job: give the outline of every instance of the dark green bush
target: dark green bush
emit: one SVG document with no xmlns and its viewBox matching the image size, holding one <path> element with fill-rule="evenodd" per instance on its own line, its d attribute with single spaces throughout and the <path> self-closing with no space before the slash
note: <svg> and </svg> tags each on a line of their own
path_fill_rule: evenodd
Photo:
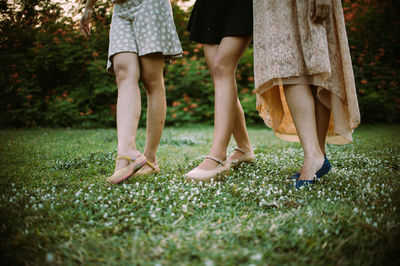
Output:
<svg viewBox="0 0 400 266">
<path fill-rule="evenodd" d="M 344 6 L 344 10 L 350 47 L 352 55 L 353 65 L 355 75 L 362 121 L 365 122 L 400 122 L 400 92 L 399 88 L 400 80 L 400 36 L 399 1 L 395 0 L 380 1 L 374 0 L 362 0 L 352 1 L 346 0 Z"/>
<path fill-rule="evenodd" d="M 61 6 L 49 0 L 17 0 L 12 3 L 6 0 L 0 0 L 0 63 L 0 127 L 49 126 L 106 127 L 115 125 L 115 115 L 117 92 L 114 77 L 105 73 L 108 43 L 108 31 L 111 18 L 111 2 L 106 0 L 99 0 L 96 5 L 92 28 L 94 34 L 87 40 L 78 33 L 78 22 L 68 17 L 63 17 Z M 399 45 L 400 22 L 397 16 L 399 11 L 397 1 L 378 1 L 359 0 L 344 2 L 346 20 L 363 122 L 399 122 Z M 185 52 L 182 58 L 166 65 L 165 80 L 168 107 L 167 114 L 167 124 L 172 125 L 187 123 L 213 123 L 214 92 L 210 76 L 206 66 L 201 46 L 189 41 L 186 26 L 189 15 L 174 2 L 173 7 L 176 26 Z M 237 71 L 238 92 L 245 112 L 248 124 L 262 124 L 255 107 L 255 100 L 253 78 L 253 53 L 250 47 L 243 57 Z M 143 112 L 141 119 L 142 125 L 146 118 L 146 94 L 142 89 Z M 82 12 L 82 6 L 76 9 L 76 13 Z"/>
</svg>

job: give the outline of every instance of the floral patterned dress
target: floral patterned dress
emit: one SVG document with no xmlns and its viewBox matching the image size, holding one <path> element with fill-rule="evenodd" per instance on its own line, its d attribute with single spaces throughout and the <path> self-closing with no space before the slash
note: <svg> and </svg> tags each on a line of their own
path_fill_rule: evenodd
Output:
<svg viewBox="0 0 400 266">
<path fill-rule="evenodd" d="M 328 19 L 321 24 L 314 24 L 310 18 L 310 0 L 295 1 L 291 0 L 268 1 L 262 0 L 253 0 L 254 18 L 254 54 L 255 82 L 257 97 L 257 109 L 267 125 L 272 128 L 277 136 L 288 141 L 298 141 L 296 130 L 285 99 L 283 85 L 296 84 L 305 84 L 317 86 L 317 96 L 325 106 L 331 110 L 331 115 L 327 143 L 342 144 L 351 142 L 353 129 L 357 127 L 360 122 L 360 117 L 353 72 L 342 8 L 340 0 L 332 0 L 332 8 Z"/>
<path fill-rule="evenodd" d="M 110 30 L 107 70 L 112 74 L 114 74 L 112 63 L 112 58 L 115 54 L 123 52 L 131 52 L 141 56 L 153 53 L 161 53 L 167 57 L 179 56 L 182 52 L 181 46 L 174 22 L 171 5 L 169 0 L 114 0 L 114 6 L 112 20 Z"/>
</svg>

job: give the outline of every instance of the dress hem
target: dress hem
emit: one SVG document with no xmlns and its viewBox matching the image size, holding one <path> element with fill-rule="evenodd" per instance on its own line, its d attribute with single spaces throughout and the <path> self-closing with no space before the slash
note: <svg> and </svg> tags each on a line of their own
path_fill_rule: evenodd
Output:
<svg viewBox="0 0 400 266">
<path fill-rule="evenodd" d="M 208 39 L 203 39 L 195 38 L 191 36 L 189 38 L 190 41 L 193 41 L 197 43 L 204 44 L 220 44 L 223 38 L 228 37 L 248 36 L 252 35 L 252 32 L 240 32 L 238 33 L 232 33 L 221 35 L 221 37 L 218 41 L 218 39 L 212 39 L 214 40 Z"/>
<path fill-rule="evenodd" d="M 167 61 L 173 59 L 182 57 L 182 52 L 174 53 L 165 53 L 161 51 L 148 52 L 137 54 L 139 53 L 135 51 L 131 51 L 127 50 L 129 51 L 122 51 L 114 53 L 111 55 L 109 55 L 108 61 L 106 69 L 107 72 L 112 75 L 115 76 L 115 74 L 112 68 L 113 64 L 112 61 L 112 57 L 118 54 L 123 53 L 133 53 L 138 55 L 138 57 L 156 53 L 160 53 L 164 56 Z"/>
</svg>

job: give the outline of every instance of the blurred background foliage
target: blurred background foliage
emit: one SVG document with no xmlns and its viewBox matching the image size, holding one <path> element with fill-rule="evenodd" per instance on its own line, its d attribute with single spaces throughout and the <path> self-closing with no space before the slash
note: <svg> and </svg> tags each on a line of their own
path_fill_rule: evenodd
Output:
<svg viewBox="0 0 400 266">
<path fill-rule="evenodd" d="M 112 9 L 111 1 L 99 0 L 95 7 L 95 14 L 92 20 L 92 36 L 86 39 L 80 35 L 78 28 L 79 21 L 75 19 L 82 11 L 84 4 L 76 1 L 74 10 L 67 17 L 61 4 L 50 0 L 0 0 L 0 127 L 29 127 L 33 126 L 66 127 L 106 127 L 115 126 L 115 118 L 117 91 L 114 78 L 105 72 L 108 46 L 108 35 Z M 344 0 L 344 10 L 356 81 L 362 118 L 363 123 L 383 122 L 394 123 L 399 122 L 400 98 L 399 86 L 400 76 L 400 52 L 399 37 L 400 33 L 399 0 Z M 184 51 L 183 57 L 166 65 L 165 72 L 165 83 L 168 107 L 166 124 L 177 125 L 187 123 L 212 123 L 213 119 L 214 94 L 211 79 L 204 59 L 201 45 L 189 41 L 186 27 L 190 12 L 182 9 L 176 0 L 172 2 L 175 21 Z M 238 91 L 249 125 L 262 124 L 255 107 L 255 100 L 253 78 L 253 54 L 251 46 L 243 57 L 237 71 Z M 141 126 L 146 118 L 146 94 L 142 89 L 143 112 L 141 118 Z"/>
</svg>

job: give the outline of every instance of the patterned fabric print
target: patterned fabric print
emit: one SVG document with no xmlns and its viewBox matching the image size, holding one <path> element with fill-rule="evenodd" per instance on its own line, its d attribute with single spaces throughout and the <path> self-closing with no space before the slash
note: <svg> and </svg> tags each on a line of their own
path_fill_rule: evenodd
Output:
<svg viewBox="0 0 400 266">
<path fill-rule="evenodd" d="M 110 2 L 115 3 L 123 3 L 129 1 L 127 0 L 113 0 Z"/>
<path fill-rule="evenodd" d="M 182 53 L 182 49 L 180 43 L 176 30 L 172 14 L 172 9 L 169 0 L 129 0 L 123 3 L 114 5 L 114 9 L 110 31 L 110 39 L 108 55 L 107 71 L 114 75 L 112 64 L 112 58 L 115 54 L 123 52 L 132 52 L 141 56 L 152 53 L 160 52 L 166 56 L 178 56 Z"/>
<path fill-rule="evenodd" d="M 328 143 L 344 144 L 352 141 L 352 131 L 360 123 L 360 117 L 351 60 L 344 21 L 341 0 L 332 0 L 332 9 L 329 18 L 322 24 L 314 24 L 310 19 L 310 0 L 295 1 L 291 0 L 270 1 L 260 0 L 253 0 L 254 20 L 254 55 L 255 83 L 257 95 L 257 109 L 267 125 L 273 129 L 278 137 L 291 141 L 299 141 L 285 98 L 283 89 L 278 84 L 306 84 L 318 86 L 318 97 L 332 112 L 330 126 L 327 139 Z"/>
</svg>

